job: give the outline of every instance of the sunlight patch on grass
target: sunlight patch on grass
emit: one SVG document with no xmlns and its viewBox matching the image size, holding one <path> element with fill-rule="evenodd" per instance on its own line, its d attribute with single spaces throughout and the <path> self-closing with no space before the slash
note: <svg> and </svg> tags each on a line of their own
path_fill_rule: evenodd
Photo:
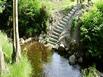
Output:
<svg viewBox="0 0 103 77">
<path fill-rule="evenodd" d="M 12 44 L 9 40 L 6 34 L 2 32 L 0 32 L 0 46 L 2 47 L 3 53 L 4 53 L 6 58 L 9 60 L 11 59 L 11 55 L 13 50 Z"/>
<path fill-rule="evenodd" d="M 72 2 L 69 0 L 64 0 L 59 2 L 55 2 L 51 1 L 43 0 L 41 3 L 46 5 L 48 10 L 51 12 L 58 9 L 58 10 L 62 10 L 66 8 L 76 4 L 76 2 Z"/>
</svg>

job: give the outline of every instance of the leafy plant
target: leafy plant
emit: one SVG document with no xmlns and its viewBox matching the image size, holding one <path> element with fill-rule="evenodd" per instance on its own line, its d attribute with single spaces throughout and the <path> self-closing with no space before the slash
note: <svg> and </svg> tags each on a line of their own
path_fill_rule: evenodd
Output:
<svg viewBox="0 0 103 77">
<path fill-rule="evenodd" d="M 85 52 L 86 50 L 87 52 L 88 53 L 93 57 L 100 59 L 102 58 L 103 52 L 102 53 L 103 49 L 103 44 L 102 46 L 103 40 L 102 41 L 103 37 L 102 34 L 103 36 L 103 22 L 102 24 L 103 19 L 103 15 L 101 9 L 102 8 L 100 8 L 96 5 L 102 6 L 103 4 L 103 3 L 99 4 L 98 3 L 92 7 L 90 11 L 85 13 L 81 18 L 82 20 L 81 35 L 81 41 L 83 44 L 85 48 Z"/>
<path fill-rule="evenodd" d="M 48 18 L 48 14 L 46 8 L 46 6 L 42 4 L 41 3 L 40 1 L 36 0 L 25 0 L 27 1 L 23 0 L 20 0 L 19 3 L 19 25 L 20 23 L 19 28 L 20 32 L 20 36 L 26 36 L 24 35 L 28 36 L 32 36 L 39 35 L 41 32 L 42 31 L 46 32 L 46 25 L 47 27 L 46 23 Z"/>
<path fill-rule="evenodd" d="M 41 32 L 42 31 L 46 32 L 46 27 L 47 27 L 46 23 L 47 25 L 47 20 L 49 16 L 44 3 L 43 5 L 40 0 L 19 0 L 19 11 L 18 9 L 19 13 L 19 29 L 20 37 L 25 36 L 30 37 L 28 36 L 32 36 L 39 35 Z M 2 12 L 1 14 L 0 12 L 0 21 L 3 21 L 1 22 L 0 23 L 0 29 L 4 31 L 5 31 L 11 38 L 12 36 L 11 32 L 13 31 L 12 29 L 13 13 L 12 15 L 13 11 L 12 4 L 13 6 L 12 2 L 13 4 L 12 0 L 6 0 L 5 3 L 5 7 L 3 11 Z M 29 30 L 32 28 L 32 31 Z M 1 4 L 1 0 L 0 2 Z"/>
<path fill-rule="evenodd" d="M 0 0 L 0 12 L 1 14 L 4 9 L 5 9 L 4 4 L 6 1 L 7 0 Z"/>
<path fill-rule="evenodd" d="M 97 69 L 93 66 L 88 68 L 87 68 L 83 70 L 82 69 L 83 77 L 99 77 L 99 73 Z"/>
</svg>

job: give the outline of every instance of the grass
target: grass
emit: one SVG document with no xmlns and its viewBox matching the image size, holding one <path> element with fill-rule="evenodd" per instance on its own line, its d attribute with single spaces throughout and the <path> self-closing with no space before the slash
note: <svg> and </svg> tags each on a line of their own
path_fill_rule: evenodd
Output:
<svg viewBox="0 0 103 77">
<path fill-rule="evenodd" d="M 6 61 L 5 59 L 6 68 L 3 72 L 1 76 L 0 77 L 31 77 L 31 73 L 32 69 L 31 70 L 31 65 L 26 56 L 22 55 L 22 56 L 19 63 L 10 64 L 10 62 L 7 62 L 11 60 L 12 50 L 13 52 L 12 44 L 9 40 L 6 34 L 2 32 L 0 32 L 0 47 L 2 48 L 4 55 L 5 53 Z"/>
<path fill-rule="evenodd" d="M 62 10 L 66 8 L 72 6 L 70 5 L 75 5 L 76 2 L 72 2 L 71 0 L 63 0 L 58 2 L 54 2 L 49 0 L 43 0 L 41 3 L 46 5 L 47 7 L 47 11 L 48 9 L 51 13 L 52 12 L 56 10 Z"/>
<path fill-rule="evenodd" d="M 3 53 L 4 53 L 7 60 L 10 60 L 11 59 L 11 55 L 13 50 L 12 44 L 9 40 L 6 34 L 2 32 L 0 32 L 0 46 L 2 49 Z"/>
<path fill-rule="evenodd" d="M 7 74 L 2 74 L 2 76 L 0 77 L 31 77 L 31 72 L 32 68 L 31 70 L 31 65 L 26 56 L 22 56 L 22 57 L 19 63 L 12 64 L 8 64 L 7 66 L 8 68 L 8 72 L 5 73 Z"/>
</svg>

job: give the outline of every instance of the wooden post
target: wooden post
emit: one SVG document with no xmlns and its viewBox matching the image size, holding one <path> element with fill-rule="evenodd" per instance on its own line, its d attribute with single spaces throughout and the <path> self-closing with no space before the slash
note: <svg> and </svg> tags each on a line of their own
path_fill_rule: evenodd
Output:
<svg viewBox="0 0 103 77">
<path fill-rule="evenodd" d="M 19 41 L 19 37 L 18 24 L 18 0 L 13 0 L 13 33 L 14 31 L 13 36 L 14 34 L 13 42 L 14 40 L 13 47 L 13 51 L 12 60 L 15 60 L 12 62 L 17 61 L 15 62 L 19 61 L 19 60 L 21 56 L 21 49 Z"/>
</svg>

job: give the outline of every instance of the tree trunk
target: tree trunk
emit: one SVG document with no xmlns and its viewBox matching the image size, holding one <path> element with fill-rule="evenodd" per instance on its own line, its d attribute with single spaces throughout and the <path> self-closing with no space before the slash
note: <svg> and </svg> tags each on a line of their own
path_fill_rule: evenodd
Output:
<svg viewBox="0 0 103 77">
<path fill-rule="evenodd" d="M 18 24 L 18 0 L 13 0 L 13 33 L 14 31 L 13 36 L 13 42 L 14 40 L 13 45 L 13 50 L 12 59 L 14 63 L 15 61 L 18 62 L 21 56 L 21 48 L 19 42 L 19 37 Z"/>
<path fill-rule="evenodd" d="M 1 46 L 0 48 L 0 77 L 1 77 L 1 75 L 5 70 L 5 65 L 4 56 Z"/>
</svg>

